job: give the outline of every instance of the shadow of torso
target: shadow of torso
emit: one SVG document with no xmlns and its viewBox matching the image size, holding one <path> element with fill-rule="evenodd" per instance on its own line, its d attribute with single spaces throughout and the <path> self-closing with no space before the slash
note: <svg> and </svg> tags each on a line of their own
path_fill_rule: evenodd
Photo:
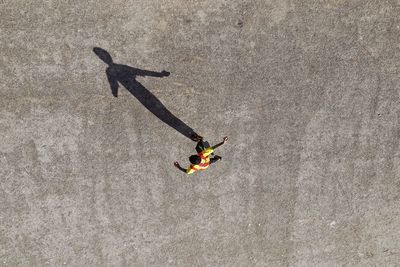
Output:
<svg viewBox="0 0 400 267">
<path fill-rule="evenodd" d="M 118 64 L 113 64 L 108 67 L 106 71 L 108 79 L 111 85 L 114 96 L 116 92 L 113 88 L 118 88 L 117 81 L 121 84 L 133 95 L 148 109 L 157 116 L 161 113 L 169 112 L 161 102 L 148 90 L 138 81 L 136 79 L 137 76 L 151 76 L 162 77 L 160 73 L 140 70 L 126 65 Z"/>
</svg>

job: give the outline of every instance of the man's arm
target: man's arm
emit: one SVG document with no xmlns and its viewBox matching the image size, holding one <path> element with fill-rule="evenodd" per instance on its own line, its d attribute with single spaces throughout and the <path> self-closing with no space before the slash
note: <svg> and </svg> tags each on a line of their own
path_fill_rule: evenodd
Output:
<svg viewBox="0 0 400 267">
<path fill-rule="evenodd" d="M 212 149 L 215 149 L 222 145 L 226 143 L 228 139 L 227 135 L 226 137 L 224 137 L 222 142 L 217 144 L 213 146 L 212 145 Z"/>
<path fill-rule="evenodd" d="M 186 173 L 186 169 L 182 168 L 179 164 L 178 162 L 174 162 L 175 167 L 176 167 L 183 172 Z"/>
</svg>

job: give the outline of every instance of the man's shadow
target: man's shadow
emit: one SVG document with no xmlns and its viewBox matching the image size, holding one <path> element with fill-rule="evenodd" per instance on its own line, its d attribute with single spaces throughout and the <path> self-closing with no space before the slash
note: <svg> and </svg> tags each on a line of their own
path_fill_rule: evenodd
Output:
<svg viewBox="0 0 400 267">
<path fill-rule="evenodd" d="M 119 84 L 120 83 L 148 109 L 152 113 L 165 123 L 193 141 L 197 141 L 200 137 L 195 131 L 170 112 L 157 98 L 140 83 L 136 80 L 136 76 L 143 76 L 164 77 L 169 76 L 170 73 L 166 71 L 158 72 L 138 69 L 125 65 L 114 63 L 110 54 L 105 50 L 96 46 L 93 51 L 98 57 L 108 65 L 106 72 L 107 77 L 110 84 L 113 96 L 117 97 Z"/>
</svg>

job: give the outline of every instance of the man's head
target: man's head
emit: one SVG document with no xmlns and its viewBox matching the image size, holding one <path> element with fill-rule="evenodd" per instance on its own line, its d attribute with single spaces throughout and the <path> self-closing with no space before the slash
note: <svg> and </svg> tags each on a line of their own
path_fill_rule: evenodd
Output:
<svg viewBox="0 0 400 267">
<path fill-rule="evenodd" d="M 189 161 L 193 164 L 197 165 L 197 164 L 201 163 L 201 158 L 197 155 L 193 155 L 189 157 Z"/>
</svg>

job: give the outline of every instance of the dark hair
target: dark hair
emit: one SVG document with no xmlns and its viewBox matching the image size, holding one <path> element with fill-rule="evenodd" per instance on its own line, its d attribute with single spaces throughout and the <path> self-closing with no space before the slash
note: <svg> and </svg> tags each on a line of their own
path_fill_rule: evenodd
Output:
<svg viewBox="0 0 400 267">
<path fill-rule="evenodd" d="M 199 164 L 201 162 L 201 158 L 197 155 L 193 155 L 189 157 L 189 161 L 193 164 Z"/>
</svg>

